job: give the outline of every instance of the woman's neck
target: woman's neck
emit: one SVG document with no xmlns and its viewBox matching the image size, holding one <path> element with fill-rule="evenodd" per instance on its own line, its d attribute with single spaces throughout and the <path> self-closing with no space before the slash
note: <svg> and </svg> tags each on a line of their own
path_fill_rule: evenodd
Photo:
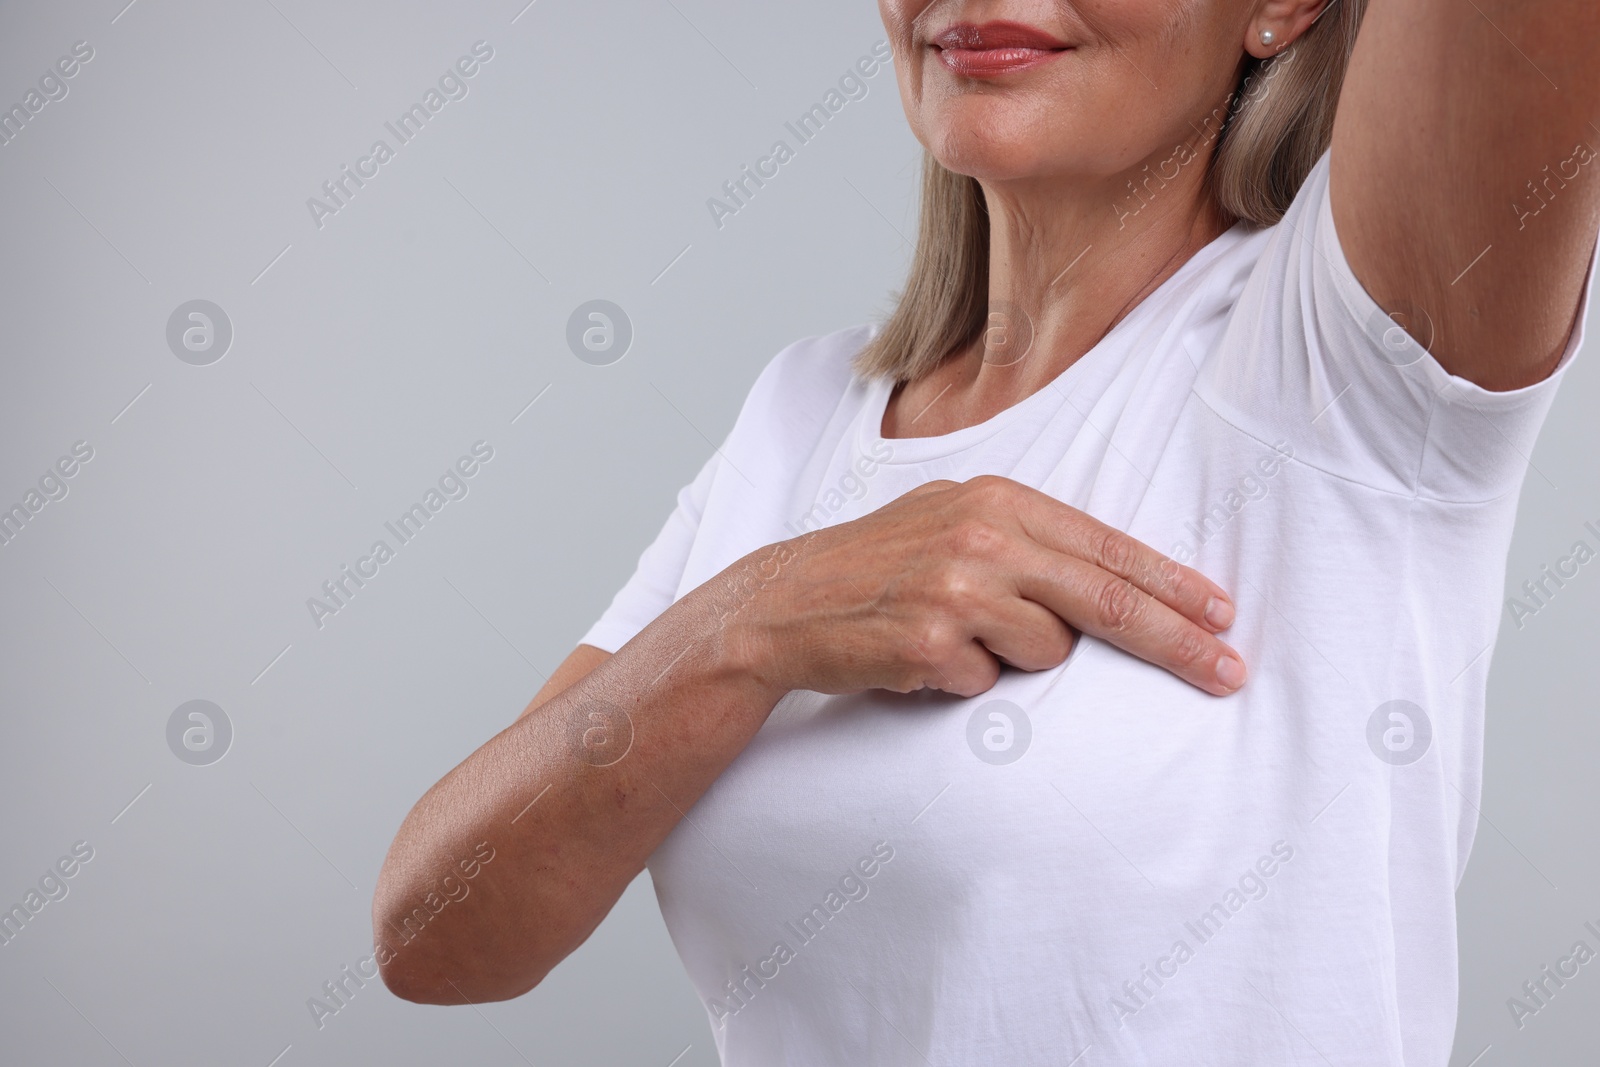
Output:
<svg viewBox="0 0 1600 1067">
<path fill-rule="evenodd" d="M 1204 159 L 1196 158 L 1159 186 L 1147 168 L 1086 188 L 1065 189 L 1054 183 L 983 185 L 990 216 L 988 328 L 968 347 L 951 355 L 926 377 L 902 385 L 891 395 L 881 429 L 885 437 L 936 436 L 978 424 L 1043 388 L 1096 345 L 1110 329 L 1194 255 L 1228 228 L 1229 221 L 1204 188 Z"/>
</svg>

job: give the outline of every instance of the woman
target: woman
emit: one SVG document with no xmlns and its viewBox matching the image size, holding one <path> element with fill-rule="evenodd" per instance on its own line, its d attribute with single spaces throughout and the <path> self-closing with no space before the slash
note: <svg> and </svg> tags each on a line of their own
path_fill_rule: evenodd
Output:
<svg viewBox="0 0 1600 1067">
<path fill-rule="evenodd" d="M 646 865 L 726 1064 L 1440 1064 L 1449 1060 L 1456 1001 L 1454 898 L 1476 825 L 1484 692 L 1509 536 L 1527 455 L 1580 336 L 1600 205 L 1588 118 L 1600 114 L 1600 15 L 1590 0 L 1373 0 L 1363 22 L 1360 0 L 879 0 L 907 116 L 928 153 L 917 260 L 888 322 L 801 340 L 779 353 L 619 595 L 520 718 L 434 785 L 403 822 L 374 901 L 384 980 L 405 999 L 454 1004 L 519 996 L 584 940 Z M 418 903 L 483 841 L 495 850 L 467 896 L 433 916 Z"/>
</svg>

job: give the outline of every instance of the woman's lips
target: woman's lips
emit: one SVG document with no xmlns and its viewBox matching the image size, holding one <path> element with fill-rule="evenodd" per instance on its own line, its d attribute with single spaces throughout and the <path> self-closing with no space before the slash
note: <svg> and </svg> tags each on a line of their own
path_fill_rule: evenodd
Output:
<svg viewBox="0 0 1600 1067">
<path fill-rule="evenodd" d="M 1038 66 L 1069 50 L 1070 46 L 1031 26 L 1009 21 L 993 21 L 981 24 L 959 23 L 946 29 L 931 42 L 943 64 L 955 74 L 974 78 L 993 77 Z"/>
</svg>

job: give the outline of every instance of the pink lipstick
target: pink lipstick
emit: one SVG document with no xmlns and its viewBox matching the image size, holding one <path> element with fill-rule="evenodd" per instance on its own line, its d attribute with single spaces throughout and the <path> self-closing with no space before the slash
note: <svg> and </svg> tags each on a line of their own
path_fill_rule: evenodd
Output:
<svg viewBox="0 0 1600 1067">
<path fill-rule="evenodd" d="M 1049 61 L 1070 49 L 1069 45 L 1032 26 L 1004 19 L 980 24 L 956 23 L 940 33 L 931 42 L 943 64 L 956 75 L 977 78 L 990 78 L 1033 68 Z"/>
</svg>

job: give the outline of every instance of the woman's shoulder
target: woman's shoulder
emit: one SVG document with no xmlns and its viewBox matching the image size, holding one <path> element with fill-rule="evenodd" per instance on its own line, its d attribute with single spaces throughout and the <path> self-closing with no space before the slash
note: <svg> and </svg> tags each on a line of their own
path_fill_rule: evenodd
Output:
<svg viewBox="0 0 1600 1067">
<path fill-rule="evenodd" d="M 878 331 L 882 325 L 876 322 L 865 322 L 841 328 L 828 333 L 804 336 L 786 345 L 772 357 L 757 379 L 755 388 L 763 387 L 777 391 L 778 395 L 798 400 L 811 396 L 837 396 L 850 386 L 854 377 L 852 362 L 855 356 Z"/>
<path fill-rule="evenodd" d="M 875 321 L 845 327 L 828 333 L 804 336 L 787 344 L 770 358 L 751 387 L 740 415 L 741 422 L 751 417 L 766 419 L 775 414 L 786 419 L 813 415 L 825 420 L 853 388 L 859 389 L 862 384 L 852 369 L 853 358 L 881 327 Z"/>
<path fill-rule="evenodd" d="M 842 426 L 866 395 L 866 384 L 852 371 L 853 358 L 880 328 L 880 324 L 867 321 L 822 334 L 804 336 L 785 345 L 767 361 L 745 397 L 729 438 L 728 447 L 737 453 L 763 453 L 776 449 L 779 454 L 807 455 L 828 432 L 843 432 Z"/>
</svg>

